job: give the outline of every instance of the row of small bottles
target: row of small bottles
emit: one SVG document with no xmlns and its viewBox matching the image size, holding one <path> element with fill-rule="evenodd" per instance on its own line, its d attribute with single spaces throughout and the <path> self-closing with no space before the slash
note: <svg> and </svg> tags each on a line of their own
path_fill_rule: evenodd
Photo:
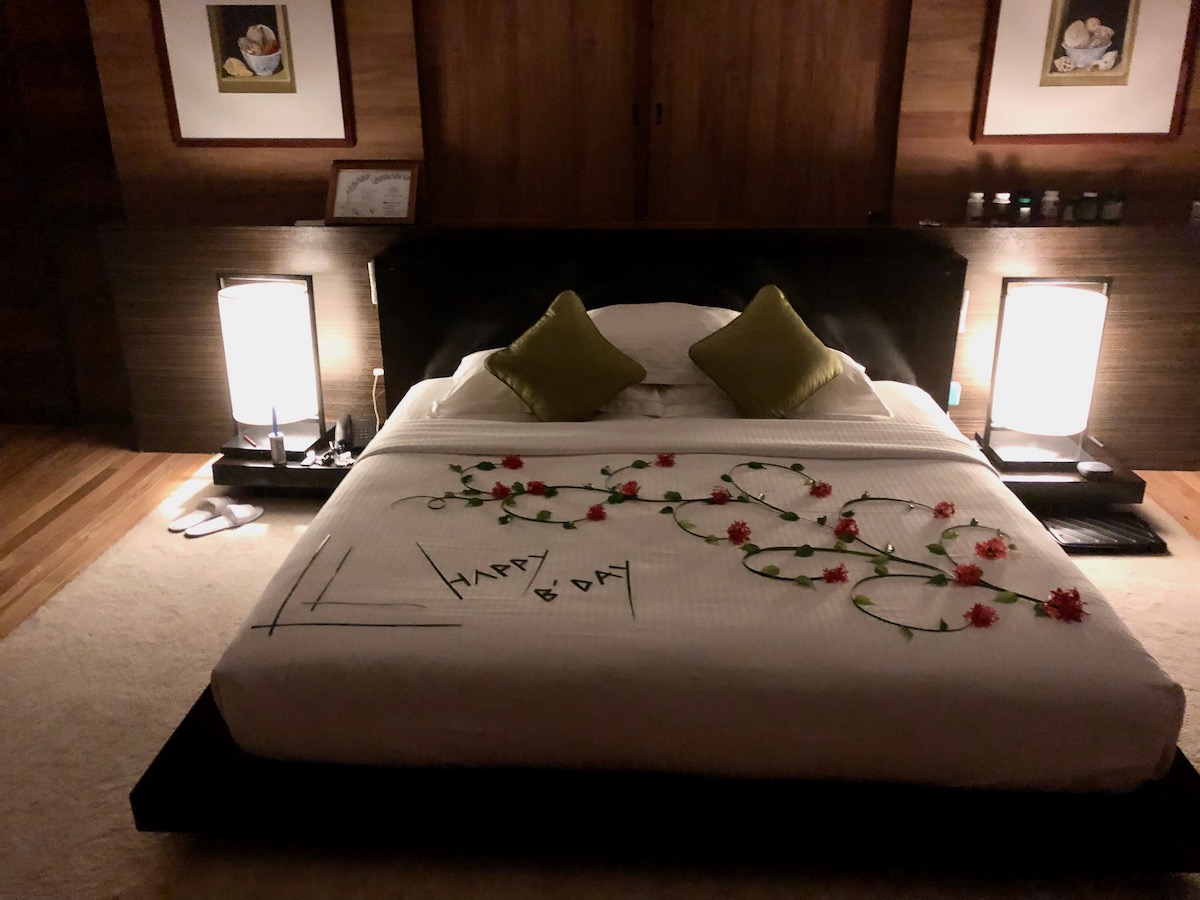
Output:
<svg viewBox="0 0 1200 900">
<path fill-rule="evenodd" d="M 971 226 L 1088 225 L 1103 224 L 1112 225 L 1119 224 L 1123 215 L 1124 193 L 1117 190 L 1110 191 L 1101 196 L 1098 192 L 1090 191 L 1072 197 L 1060 204 L 1059 191 L 1047 190 L 1042 195 L 1039 204 L 1035 207 L 1032 193 L 1017 193 L 1015 203 L 1011 192 L 999 192 L 994 195 L 990 205 L 985 209 L 984 192 L 971 192 L 968 197 L 966 212 L 966 225 Z"/>
</svg>

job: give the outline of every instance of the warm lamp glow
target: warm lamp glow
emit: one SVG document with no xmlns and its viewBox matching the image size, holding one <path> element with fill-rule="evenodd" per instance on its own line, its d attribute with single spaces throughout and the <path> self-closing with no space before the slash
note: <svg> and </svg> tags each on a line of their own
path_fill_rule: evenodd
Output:
<svg viewBox="0 0 1200 900">
<path fill-rule="evenodd" d="M 1037 435 L 1064 436 L 1082 433 L 1087 427 L 1108 297 L 1097 291 L 1059 285 L 1030 284 L 1009 287 L 1004 303 L 992 389 L 991 422 L 994 426 Z"/>
<path fill-rule="evenodd" d="M 231 285 L 218 291 L 218 300 L 234 419 L 241 424 L 271 426 L 273 407 L 280 424 L 315 418 L 319 411 L 318 392 L 309 296 L 305 285 L 298 282 L 267 281 Z"/>
</svg>

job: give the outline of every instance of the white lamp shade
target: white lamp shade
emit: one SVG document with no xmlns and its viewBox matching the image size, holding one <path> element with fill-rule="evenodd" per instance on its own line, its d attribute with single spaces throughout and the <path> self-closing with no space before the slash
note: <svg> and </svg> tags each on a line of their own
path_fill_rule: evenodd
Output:
<svg viewBox="0 0 1200 900">
<path fill-rule="evenodd" d="M 218 290 L 218 301 L 234 418 L 239 423 L 253 425 L 272 425 L 272 408 L 279 423 L 297 422 L 318 416 L 319 401 L 308 291 L 305 285 L 297 282 L 255 282 L 234 285 Z"/>
<path fill-rule="evenodd" d="M 991 418 L 993 425 L 1030 434 L 1053 436 L 1077 435 L 1087 427 L 1108 298 L 1098 291 L 1055 285 L 1029 284 L 1009 287 L 1005 298 L 993 380 Z"/>
</svg>

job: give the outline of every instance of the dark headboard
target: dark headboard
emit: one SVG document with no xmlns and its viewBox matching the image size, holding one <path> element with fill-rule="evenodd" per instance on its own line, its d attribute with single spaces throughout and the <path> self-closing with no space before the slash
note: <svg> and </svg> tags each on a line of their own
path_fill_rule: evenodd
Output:
<svg viewBox="0 0 1200 900">
<path fill-rule="evenodd" d="M 742 309 L 763 284 L 776 283 L 815 333 L 828 345 L 845 351 L 865 365 L 872 378 L 905 381 L 919 385 L 944 407 L 947 402 L 967 260 L 953 251 L 932 244 L 916 232 L 887 228 L 859 229 L 723 230 L 417 229 L 375 258 L 374 265 L 389 413 L 412 384 L 423 378 L 451 374 L 462 356 L 476 350 L 507 345 L 540 317 L 559 291 L 573 289 L 590 309 L 617 303 L 678 302 Z"/>
</svg>

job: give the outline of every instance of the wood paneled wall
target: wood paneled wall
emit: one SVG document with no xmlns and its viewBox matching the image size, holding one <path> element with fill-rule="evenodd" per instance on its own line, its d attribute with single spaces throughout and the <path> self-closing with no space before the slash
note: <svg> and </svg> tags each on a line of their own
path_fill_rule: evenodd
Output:
<svg viewBox="0 0 1200 900">
<path fill-rule="evenodd" d="M 395 238 L 396 229 L 375 227 L 152 227 L 114 230 L 105 236 L 109 268 L 121 329 L 121 340 L 130 374 L 138 449 L 152 451 L 216 452 L 234 433 L 216 294 L 217 273 L 309 274 L 313 276 L 321 371 L 326 416 L 331 426 L 341 414 L 350 413 L 361 440 L 373 436 L 372 368 L 382 364 L 377 314 L 371 301 L 367 263 Z"/>
<path fill-rule="evenodd" d="M 300 219 L 322 219 L 332 159 L 422 159 L 422 144 L 411 5 L 407 0 L 345 0 L 347 39 L 357 143 L 353 148 L 227 147 L 177 147 L 171 138 L 148 0 L 87 0 L 94 46 L 101 77 L 111 139 L 128 221 L 134 224 L 188 224 L 289 225 Z"/>
<path fill-rule="evenodd" d="M 1178 140 L 1072 144 L 972 144 L 970 137 L 987 0 L 913 0 L 899 122 L 892 211 L 897 225 L 913 225 L 925 218 L 956 226 L 963 223 L 968 191 L 984 192 L 1057 189 L 1063 197 L 1089 190 L 1123 189 L 1127 194 L 1124 219 L 1131 224 L 1182 224 L 1187 222 L 1192 200 L 1200 198 L 1200 77 L 1193 77 L 1181 136 Z"/>
<path fill-rule="evenodd" d="M 120 196 L 111 154 L 84 0 L 63 0 L 50 11 L 42 0 L 10 0 L 0 5 L 0 227 L 0 347 L 6 365 L 0 371 L 0 417 L 8 421 L 76 422 L 123 425 L 129 422 L 129 393 L 118 342 L 115 316 L 103 282 L 103 260 L 94 239 L 93 227 L 121 217 Z"/>
<path fill-rule="evenodd" d="M 981 429 L 986 412 L 1001 284 L 1003 276 L 1083 277 L 1108 275 L 1113 278 L 1092 410 L 1091 431 L 1116 456 L 1136 469 L 1200 469 L 1200 287 L 1200 232 L 1187 226 L 1112 228 L 991 228 L 925 229 L 924 234 L 951 246 L 969 260 L 965 289 L 970 291 L 965 334 L 960 335 L 954 377 L 963 385 L 962 403 L 949 411 L 959 427 L 968 432 Z"/>
</svg>

